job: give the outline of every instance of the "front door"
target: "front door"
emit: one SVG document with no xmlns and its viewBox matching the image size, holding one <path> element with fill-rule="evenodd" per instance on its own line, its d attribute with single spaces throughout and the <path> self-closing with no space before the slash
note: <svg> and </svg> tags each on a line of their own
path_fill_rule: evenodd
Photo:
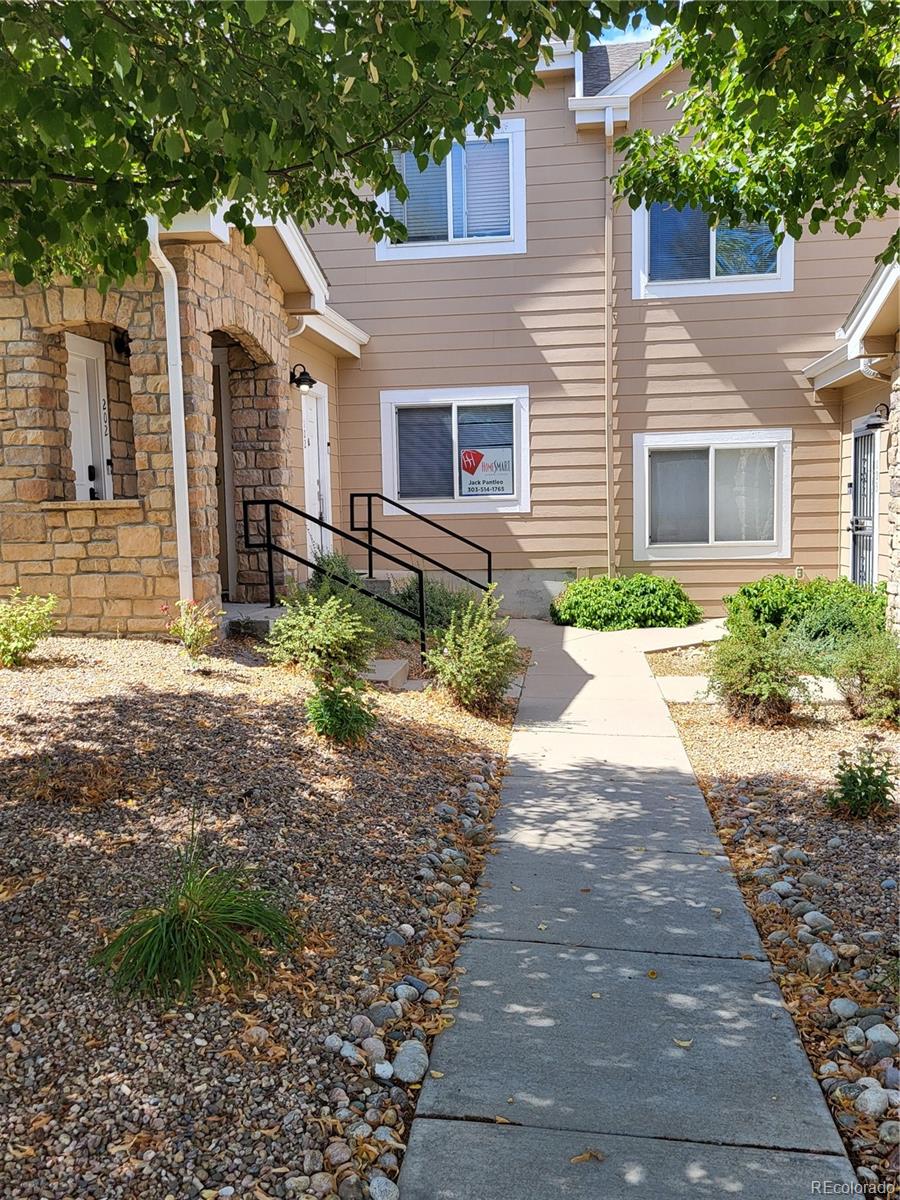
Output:
<svg viewBox="0 0 900 1200">
<path fill-rule="evenodd" d="M 67 333 L 67 382 L 72 462 L 75 476 L 75 496 L 77 500 L 113 499 L 109 417 L 106 383 L 105 343 Z"/>
<path fill-rule="evenodd" d="M 227 350 L 216 349 L 213 353 L 213 389 L 216 453 L 216 472 L 218 547 L 218 562 L 222 596 L 225 601 L 234 597 L 236 588 L 236 550 L 233 475 L 233 454 L 231 424 L 231 401 L 228 384 Z"/>
<path fill-rule="evenodd" d="M 878 485 L 876 432 L 864 428 L 854 433 L 853 446 L 853 470 L 851 494 L 851 577 L 854 583 L 870 587 L 875 584 L 875 526 Z"/>
<path fill-rule="evenodd" d="M 303 430 L 304 452 L 305 506 L 309 514 L 331 524 L 330 465 L 330 448 L 328 426 L 328 406 L 327 389 L 319 383 L 316 389 L 303 395 Z M 334 545 L 331 530 L 325 529 L 311 521 L 307 521 L 307 541 L 308 557 L 314 560 L 321 554 L 329 553 Z"/>
</svg>

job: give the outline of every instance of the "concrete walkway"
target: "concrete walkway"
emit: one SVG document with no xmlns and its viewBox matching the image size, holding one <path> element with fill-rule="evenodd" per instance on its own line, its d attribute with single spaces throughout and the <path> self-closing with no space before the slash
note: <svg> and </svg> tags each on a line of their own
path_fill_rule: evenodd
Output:
<svg viewBox="0 0 900 1200">
<path fill-rule="evenodd" d="M 455 1025 L 437 1040 L 413 1125 L 400 1183 L 402 1200 L 623 1200 L 627 1198 L 726 1197 L 741 1200 L 800 1200 L 855 1179 L 722 849 L 682 745 L 642 651 L 697 642 L 698 629 L 599 634 L 519 620 L 512 631 L 535 652 L 518 713 L 497 824 L 498 839 L 460 958 L 460 998 Z M 590 1149 L 602 1154 L 572 1163 Z"/>
</svg>

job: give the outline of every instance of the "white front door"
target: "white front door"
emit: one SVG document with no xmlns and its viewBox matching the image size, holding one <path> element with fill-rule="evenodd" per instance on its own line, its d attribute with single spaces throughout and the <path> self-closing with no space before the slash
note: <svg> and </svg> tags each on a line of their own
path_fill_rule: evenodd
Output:
<svg viewBox="0 0 900 1200">
<path fill-rule="evenodd" d="M 315 389 L 303 395 L 303 431 L 304 453 L 305 509 L 310 515 L 331 523 L 330 453 L 327 386 L 318 383 Z M 307 521 L 307 543 L 308 557 L 314 560 L 321 554 L 328 553 L 332 550 L 333 542 L 331 531 L 323 528 L 311 521 Z"/>
<path fill-rule="evenodd" d="M 107 396 L 105 348 L 104 343 L 67 333 L 67 381 L 72 455 L 76 500 L 113 499 L 109 411 Z"/>
</svg>

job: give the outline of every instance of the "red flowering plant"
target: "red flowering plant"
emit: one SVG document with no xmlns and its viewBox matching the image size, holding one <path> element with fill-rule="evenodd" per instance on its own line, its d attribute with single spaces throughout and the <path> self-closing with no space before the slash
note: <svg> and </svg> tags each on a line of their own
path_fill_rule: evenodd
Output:
<svg viewBox="0 0 900 1200">
<path fill-rule="evenodd" d="M 167 625 L 167 632 L 179 641 L 187 654 L 192 666 L 197 666 L 208 650 L 218 640 L 219 626 L 219 618 L 224 614 L 208 601 L 201 603 L 192 599 L 176 601 L 177 615 Z M 172 610 L 168 604 L 162 604 L 161 611 L 168 615 Z"/>
</svg>

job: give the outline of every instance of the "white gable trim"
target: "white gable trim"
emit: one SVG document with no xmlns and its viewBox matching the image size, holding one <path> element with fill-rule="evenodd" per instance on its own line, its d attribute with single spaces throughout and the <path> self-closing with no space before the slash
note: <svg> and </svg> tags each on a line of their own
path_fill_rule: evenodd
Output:
<svg viewBox="0 0 900 1200">
<path fill-rule="evenodd" d="M 575 113 L 576 127 L 602 127 L 605 123 L 607 109 L 612 109 L 614 122 L 625 125 L 630 119 L 630 103 L 672 68 L 673 64 L 671 53 L 666 52 L 658 58 L 646 64 L 637 63 L 611 81 L 607 87 L 595 95 L 583 96 L 583 70 L 576 61 L 576 93 L 568 101 L 568 108 Z M 582 83 L 578 87 L 579 77 Z"/>
<path fill-rule="evenodd" d="M 865 355 L 863 340 L 873 323 L 889 300 L 892 292 L 900 282 L 900 264 L 896 263 L 886 264 L 876 271 L 865 287 L 853 309 L 836 333 L 836 338 L 847 341 L 847 356 L 852 359 Z"/>
</svg>

